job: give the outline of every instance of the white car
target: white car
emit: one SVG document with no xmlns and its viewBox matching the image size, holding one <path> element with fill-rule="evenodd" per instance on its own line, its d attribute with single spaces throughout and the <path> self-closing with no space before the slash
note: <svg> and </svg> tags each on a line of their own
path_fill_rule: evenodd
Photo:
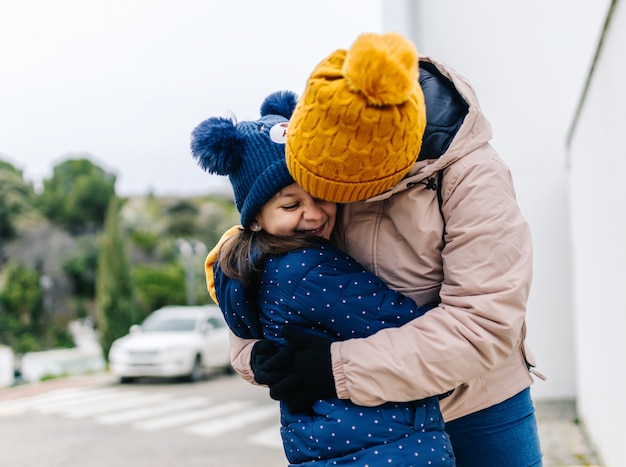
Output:
<svg viewBox="0 0 626 467">
<path fill-rule="evenodd" d="M 204 306 L 169 306 L 154 311 L 139 325 L 131 326 L 129 334 L 114 341 L 109 352 L 109 367 L 112 374 L 119 376 L 121 382 L 129 382 L 138 377 L 183 377 L 191 381 L 200 380 L 207 369 L 231 371 L 228 336 L 228 329 L 219 307 L 214 304 Z"/>
</svg>

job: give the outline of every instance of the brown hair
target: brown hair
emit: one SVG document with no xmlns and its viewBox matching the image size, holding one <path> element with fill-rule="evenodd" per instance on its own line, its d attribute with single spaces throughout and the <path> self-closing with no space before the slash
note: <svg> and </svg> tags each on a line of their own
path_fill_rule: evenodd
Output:
<svg viewBox="0 0 626 467">
<path fill-rule="evenodd" d="M 305 248 L 318 246 L 323 239 L 316 236 L 298 234 L 286 237 L 273 235 L 263 231 L 255 232 L 243 228 L 227 239 L 220 249 L 217 260 L 220 267 L 227 277 L 238 280 L 248 289 L 254 287 L 258 282 L 267 255 L 279 255 Z"/>
</svg>

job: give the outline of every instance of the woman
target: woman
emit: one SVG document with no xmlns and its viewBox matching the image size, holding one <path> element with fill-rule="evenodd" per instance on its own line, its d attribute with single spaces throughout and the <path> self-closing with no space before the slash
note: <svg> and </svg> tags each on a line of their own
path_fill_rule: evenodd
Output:
<svg viewBox="0 0 626 467">
<path fill-rule="evenodd" d="M 439 298 L 440 304 L 423 316 L 399 328 L 384 329 L 370 337 L 331 343 L 310 342 L 285 357 L 283 349 L 276 350 L 279 360 L 264 345 L 264 357 L 253 369 L 250 358 L 257 341 L 232 338 L 231 351 L 235 368 L 244 378 L 270 385 L 272 397 L 287 401 L 294 397 L 311 400 L 331 394 L 362 405 L 417 399 L 456 388 L 441 404 L 458 466 L 509 467 L 541 465 L 541 453 L 530 390 L 534 361 L 525 344 L 525 317 L 532 272 L 532 246 L 529 228 L 517 204 L 509 169 L 489 143 L 492 132 L 469 82 L 454 70 L 436 60 L 407 53 L 410 43 L 397 34 L 362 34 L 349 49 L 333 52 L 314 69 L 290 122 L 286 153 L 289 168 L 296 182 L 315 197 L 342 203 L 333 242 L 394 288 L 422 305 Z M 401 76 L 414 74 L 414 86 L 404 100 L 387 89 Z M 330 352 L 329 365 L 310 367 L 309 363 Z M 374 382 L 382 378 L 395 383 L 377 387 Z M 398 365 L 387 365 L 387 355 L 395 355 Z"/>
</svg>

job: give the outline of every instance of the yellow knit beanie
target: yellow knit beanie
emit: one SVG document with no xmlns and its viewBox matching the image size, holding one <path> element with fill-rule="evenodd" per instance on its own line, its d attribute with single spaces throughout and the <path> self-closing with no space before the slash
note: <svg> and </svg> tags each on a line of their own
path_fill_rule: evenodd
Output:
<svg viewBox="0 0 626 467">
<path fill-rule="evenodd" d="M 289 123 L 286 148 L 287 165 L 296 182 L 315 197 L 334 202 L 348 202 L 366 199 L 386 191 L 398 183 L 410 169 L 418 157 L 426 122 L 424 98 L 418 82 L 418 58 L 416 49 L 412 43 L 396 33 L 379 34 L 367 33 L 359 36 L 350 49 L 335 51 L 318 65 L 311 75 Z"/>
</svg>

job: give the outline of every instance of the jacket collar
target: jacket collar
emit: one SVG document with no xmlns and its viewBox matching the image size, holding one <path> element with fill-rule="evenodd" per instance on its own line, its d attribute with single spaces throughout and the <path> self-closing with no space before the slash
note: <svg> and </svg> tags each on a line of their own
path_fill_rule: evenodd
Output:
<svg viewBox="0 0 626 467">
<path fill-rule="evenodd" d="M 420 60 L 420 84 L 424 91 L 427 115 L 427 124 L 421 151 L 417 161 L 404 179 L 388 191 L 366 200 L 366 202 L 381 201 L 424 181 L 438 171 L 443 169 L 491 140 L 492 134 L 491 126 L 480 108 L 475 91 L 467 79 L 448 66 L 428 56 L 422 56 Z"/>
</svg>

